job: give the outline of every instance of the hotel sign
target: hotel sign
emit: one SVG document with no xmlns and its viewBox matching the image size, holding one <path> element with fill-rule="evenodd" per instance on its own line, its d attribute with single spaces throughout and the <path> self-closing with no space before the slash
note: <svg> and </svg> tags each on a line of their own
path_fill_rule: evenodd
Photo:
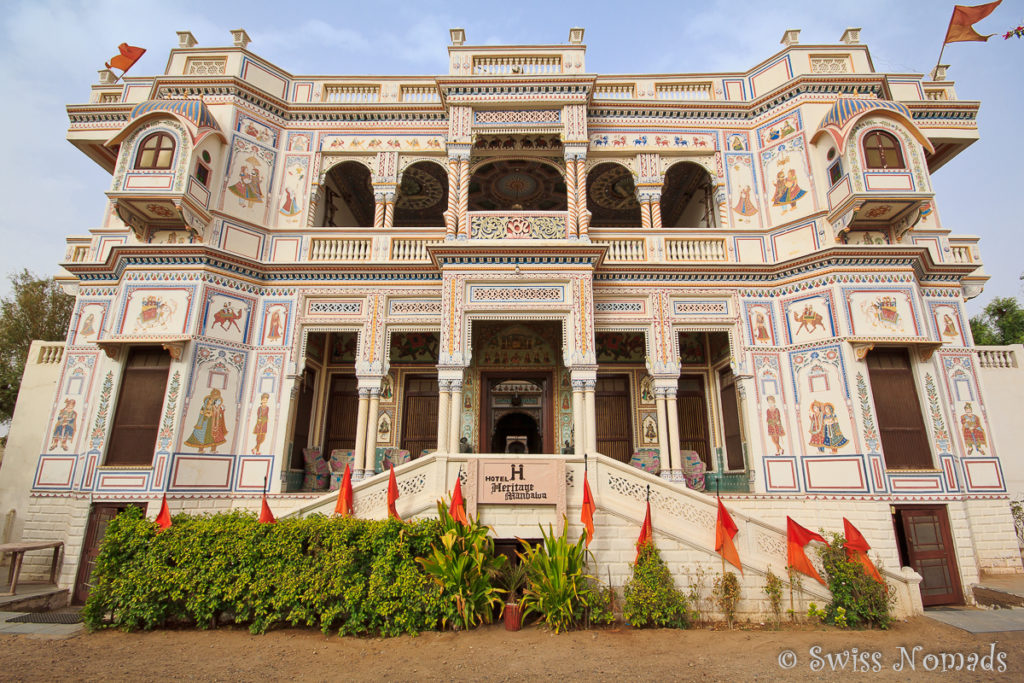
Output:
<svg viewBox="0 0 1024 683">
<path fill-rule="evenodd" d="M 564 461 L 522 459 L 520 460 L 479 460 L 477 504 L 510 504 L 557 505 L 560 501 L 559 480 L 564 484 Z"/>
</svg>

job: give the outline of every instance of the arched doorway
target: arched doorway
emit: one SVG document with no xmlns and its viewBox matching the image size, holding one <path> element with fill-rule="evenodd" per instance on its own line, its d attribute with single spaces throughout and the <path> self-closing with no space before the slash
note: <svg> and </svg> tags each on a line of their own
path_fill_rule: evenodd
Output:
<svg viewBox="0 0 1024 683">
<path fill-rule="evenodd" d="M 711 174 L 702 166 L 692 162 L 681 162 L 672 166 L 666 174 L 661 199 L 661 213 L 664 227 L 713 228 L 718 226 L 717 213 L 713 197 L 713 184 Z"/>
<path fill-rule="evenodd" d="M 369 168 L 360 163 L 353 161 L 345 161 L 334 166 L 326 173 L 320 193 L 315 224 L 326 227 L 372 227 L 374 218 L 374 199 Z"/>
<path fill-rule="evenodd" d="M 448 181 L 446 169 L 437 163 L 426 161 L 422 161 L 411 165 L 402 173 L 395 206 L 394 227 L 444 227 L 443 213 L 448 206 Z"/>
<path fill-rule="evenodd" d="M 553 165 L 535 160 L 519 159 L 505 159 L 483 163 L 472 173 L 469 186 L 469 211 L 567 211 L 567 192 L 562 171 Z"/>
<path fill-rule="evenodd" d="M 641 213 L 640 206 L 636 198 L 635 185 L 633 174 L 627 167 L 617 163 L 605 162 L 594 167 L 587 176 L 587 208 L 592 214 L 590 225 L 594 227 L 641 227 Z"/>
<path fill-rule="evenodd" d="M 542 452 L 542 439 L 537 421 L 533 416 L 520 412 L 510 412 L 500 417 L 494 427 L 491 444 L 491 451 L 497 453 L 506 453 L 517 454 Z"/>
</svg>

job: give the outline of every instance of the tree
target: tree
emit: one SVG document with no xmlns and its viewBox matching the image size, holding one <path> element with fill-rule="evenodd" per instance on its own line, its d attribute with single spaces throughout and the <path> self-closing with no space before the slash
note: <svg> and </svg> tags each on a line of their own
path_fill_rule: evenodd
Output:
<svg viewBox="0 0 1024 683">
<path fill-rule="evenodd" d="M 986 306 L 981 314 L 970 318 L 970 325 L 975 344 L 980 345 L 1007 345 L 1024 343 L 1024 311 L 1016 299 L 1011 297 L 996 297 Z"/>
<path fill-rule="evenodd" d="M 53 278 L 38 278 L 25 268 L 21 272 L 8 276 L 12 286 L 12 296 L 0 299 L 0 423 L 9 422 L 12 417 L 28 353 L 32 340 L 58 341 L 65 340 L 75 299 L 64 293 Z"/>
</svg>

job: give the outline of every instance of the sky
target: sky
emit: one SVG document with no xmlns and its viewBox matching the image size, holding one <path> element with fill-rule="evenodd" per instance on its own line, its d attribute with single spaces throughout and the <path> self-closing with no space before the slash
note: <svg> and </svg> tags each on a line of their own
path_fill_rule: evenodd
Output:
<svg viewBox="0 0 1024 683">
<path fill-rule="evenodd" d="M 599 1 L 437 2 L 314 0 L 302 3 L 121 0 L 5 0 L 0 23 L 0 84 L 7 104 L 0 113 L 4 132 L 0 139 L 0 277 L 0 296 L 11 292 L 5 276 L 26 267 L 41 277 L 56 273 L 67 235 L 83 235 L 100 223 L 111 176 L 67 142 L 66 104 L 86 103 L 97 74 L 122 41 L 149 50 L 129 73 L 145 76 L 163 73 L 178 30 L 191 30 L 202 47 L 231 45 L 230 29 L 244 28 L 253 40 L 248 49 L 294 75 L 446 74 L 449 27 L 464 27 L 468 44 L 566 44 L 570 26 L 586 28 L 587 70 L 593 73 L 688 73 L 745 71 L 779 51 L 784 30 L 801 29 L 801 44 L 836 44 L 846 27 L 860 27 L 878 72 L 929 73 L 935 64 L 954 4 L 940 0 L 860 0 L 848 3 L 794 0 L 777 4 L 755 0 L 609 3 Z M 989 282 L 982 294 L 967 305 L 972 316 L 995 296 L 1020 296 L 1024 257 L 1020 194 L 1024 188 L 1024 137 L 1016 127 L 1024 107 L 1021 67 L 1024 62 L 1024 39 L 1003 40 L 1002 33 L 1024 23 L 1024 0 L 1007 0 L 976 27 L 982 34 L 997 33 L 988 41 L 947 45 L 943 58 L 960 99 L 981 100 L 978 140 L 933 176 L 937 207 L 944 224 L 956 234 L 978 235 Z"/>
</svg>

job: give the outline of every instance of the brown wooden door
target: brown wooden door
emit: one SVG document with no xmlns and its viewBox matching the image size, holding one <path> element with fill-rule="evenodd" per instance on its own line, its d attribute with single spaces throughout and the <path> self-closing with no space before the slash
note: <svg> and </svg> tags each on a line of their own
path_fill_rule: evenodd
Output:
<svg viewBox="0 0 1024 683">
<path fill-rule="evenodd" d="M 331 377 L 328 399 L 324 439 L 323 453 L 326 457 L 335 449 L 355 449 L 356 433 L 358 421 L 358 394 L 357 381 L 354 375 L 336 374 Z"/>
<path fill-rule="evenodd" d="M 597 448 L 599 452 L 621 462 L 628 463 L 632 455 L 633 445 L 632 414 L 630 396 L 629 379 L 627 375 L 604 375 L 598 377 L 595 390 L 595 406 L 597 429 Z"/>
<path fill-rule="evenodd" d="M 887 468 L 895 469 L 933 468 L 934 464 L 907 350 L 900 348 L 882 348 L 869 351 L 867 362 L 883 451 Z"/>
<path fill-rule="evenodd" d="M 101 543 L 105 535 L 108 524 L 118 514 L 131 506 L 140 507 L 145 512 L 146 504 L 140 503 L 100 503 L 92 505 L 86 529 L 82 552 L 72 597 L 73 604 L 84 604 L 89 594 L 91 577 L 99 551 Z"/>
<path fill-rule="evenodd" d="M 301 470 L 305 469 L 305 462 L 302 449 L 308 447 L 309 443 L 310 426 L 315 395 L 316 371 L 311 369 L 307 368 L 304 374 L 298 397 L 292 439 L 291 468 Z"/>
<path fill-rule="evenodd" d="M 439 392 L 438 382 L 436 376 L 409 376 L 405 377 L 401 431 L 401 447 L 409 451 L 413 458 L 418 458 L 424 449 L 433 450 L 437 449 Z M 456 408 L 461 411 L 462 406 Z"/>
<path fill-rule="evenodd" d="M 724 442 L 726 447 L 726 462 L 728 470 L 744 470 L 743 445 L 740 424 L 735 383 L 723 384 L 732 373 L 722 373 L 721 378 L 723 385 L 720 391 L 720 397 L 722 413 L 722 421 Z"/>
<path fill-rule="evenodd" d="M 897 533 L 907 564 L 922 576 L 920 587 L 923 606 L 963 604 L 962 589 L 945 506 L 902 506 L 896 508 Z"/>
<path fill-rule="evenodd" d="M 158 347 L 137 347 L 130 350 L 124 369 L 105 465 L 151 465 L 156 443 L 170 363 L 169 353 Z"/>
<path fill-rule="evenodd" d="M 704 378 L 700 375 L 683 375 L 680 379 L 677 394 L 677 408 L 679 428 L 680 449 L 696 451 L 708 470 L 712 471 L 712 465 L 708 424 L 708 417 L 704 387 Z"/>
</svg>

